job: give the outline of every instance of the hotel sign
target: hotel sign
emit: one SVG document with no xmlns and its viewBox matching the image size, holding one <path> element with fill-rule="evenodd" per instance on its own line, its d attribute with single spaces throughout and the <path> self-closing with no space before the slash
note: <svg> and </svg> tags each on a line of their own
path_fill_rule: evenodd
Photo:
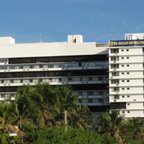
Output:
<svg viewBox="0 0 144 144">
<path fill-rule="evenodd" d="M 122 40 L 114 41 L 116 40 L 113 40 L 109 41 L 109 47 L 114 47 L 127 46 L 144 46 L 144 40 Z"/>
</svg>

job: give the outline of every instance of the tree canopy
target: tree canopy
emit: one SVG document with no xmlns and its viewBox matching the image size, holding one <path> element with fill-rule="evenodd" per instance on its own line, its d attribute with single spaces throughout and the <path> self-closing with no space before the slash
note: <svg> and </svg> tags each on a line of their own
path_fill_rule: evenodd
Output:
<svg viewBox="0 0 144 144">
<path fill-rule="evenodd" d="M 84 144 L 140 144 L 144 143 L 144 119 L 140 118 L 125 119 L 120 115 L 118 111 L 113 111 L 102 113 L 97 120 L 93 119 L 92 115 L 87 106 L 83 106 L 78 104 L 78 96 L 70 87 L 64 86 L 55 86 L 49 85 L 45 83 L 39 83 L 34 86 L 27 85 L 22 88 L 18 90 L 15 101 L 6 101 L 0 103 L 0 143 L 5 144 L 17 144 L 21 143 L 23 144 L 27 143 L 40 144 L 72 144 L 74 143 L 79 144 L 83 143 Z M 17 136 L 10 137 L 10 134 L 13 134 L 14 132 Z"/>
</svg>

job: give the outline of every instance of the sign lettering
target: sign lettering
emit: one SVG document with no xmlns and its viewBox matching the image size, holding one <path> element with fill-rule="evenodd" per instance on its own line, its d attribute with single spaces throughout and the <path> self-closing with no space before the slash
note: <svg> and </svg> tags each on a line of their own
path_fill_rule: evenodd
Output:
<svg viewBox="0 0 144 144">
<path fill-rule="evenodd" d="M 113 40 L 115 41 L 112 40 L 110 41 L 109 42 L 109 47 L 115 47 L 119 46 L 117 47 L 122 46 L 144 46 L 144 40 L 121 40 L 117 41 Z"/>
</svg>

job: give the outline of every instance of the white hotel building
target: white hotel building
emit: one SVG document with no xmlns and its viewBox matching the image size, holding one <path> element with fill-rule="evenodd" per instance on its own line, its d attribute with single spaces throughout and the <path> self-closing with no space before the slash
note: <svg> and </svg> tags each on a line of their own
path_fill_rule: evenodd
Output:
<svg viewBox="0 0 144 144">
<path fill-rule="evenodd" d="M 118 111 L 127 118 L 132 117 L 144 117 L 144 34 L 125 34 L 125 40 L 114 41 L 110 41 L 108 47 L 108 44 L 99 44 L 95 42 L 83 42 L 83 37 L 80 35 L 68 35 L 68 42 L 55 42 L 25 43 L 17 44 L 13 38 L 9 37 L 0 37 L 0 100 L 13 100 L 15 96 L 17 90 L 25 85 L 35 85 L 39 81 L 45 82 L 51 85 L 66 85 L 71 86 L 74 91 L 79 94 L 79 103 L 83 105 L 87 105 L 92 112 L 100 112 L 108 110 L 108 108 L 120 110 Z"/>
<path fill-rule="evenodd" d="M 126 118 L 133 117 L 144 117 L 144 34 L 126 34 L 125 36 L 125 40 L 117 41 L 110 41 L 109 44 L 109 101 L 111 105 L 111 109 L 119 109 L 120 113 L 126 117 Z"/>
<path fill-rule="evenodd" d="M 83 37 L 80 35 L 70 35 L 67 42 L 53 42 L 49 43 L 45 42 L 35 43 L 25 43 L 17 44 L 13 38 L 9 37 L 0 37 L 0 100 L 13 100 L 17 91 L 19 87 L 23 87 L 25 85 L 35 85 L 39 81 L 45 82 L 51 85 L 66 85 L 71 86 L 74 91 L 80 95 L 79 100 L 80 104 L 87 105 L 92 112 L 97 112 L 106 111 L 108 107 L 108 54 L 107 45 L 102 44 L 98 44 L 94 42 L 83 42 Z"/>
</svg>

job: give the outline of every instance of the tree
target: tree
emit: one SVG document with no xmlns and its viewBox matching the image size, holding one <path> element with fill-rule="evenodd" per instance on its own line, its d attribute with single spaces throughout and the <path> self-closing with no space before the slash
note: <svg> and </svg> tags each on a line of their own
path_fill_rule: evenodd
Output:
<svg viewBox="0 0 144 144">
<path fill-rule="evenodd" d="M 74 93 L 70 87 L 62 86 L 58 86 L 53 89 L 55 97 L 56 105 L 56 109 L 55 107 L 56 112 L 56 116 L 55 117 L 57 124 L 61 125 L 62 124 L 64 123 L 64 111 L 67 111 L 67 115 L 68 125 L 73 127 L 82 128 L 88 128 L 89 126 L 89 121 L 88 117 L 90 113 L 89 109 L 87 107 L 78 105 L 78 95 Z"/>
<path fill-rule="evenodd" d="M 6 127 L 9 122 L 10 106 L 8 102 L 1 102 L 0 105 L 0 129 L 6 129 Z"/>
<path fill-rule="evenodd" d="M 109 112 L 106 112 L 102 114 L 99 118 L 99 123 L 100 121 L 98 131 L 103 134 L 110 135 L 110 136 L 115 138 L 119 144 L 123 144 L 122 134 L 121 133 L 120 128 L 122 124 L 123 120 L 123 117 L 119 115 L 119 112 L 117 111 L 113 111 Z"/>
<path fill-rule="evenodd" d="M 127 119 L 123 124 L 121 129 L 122 129 L 123 134 L 125 138 L 125 141 L 131 143 L 144 143 L 144 120 L 141 118 L 130 118 L 132 119 Z"/>
<path fill-rule="evenodd" d="M 116 144 L 116 141 L 112 138 L 107 136 L 107 137 L 102 136 L 94 131 L 92 130 L 84 130 L 76 128 L 69 127 L 69 128 L 66 134 L 64 131 L 66 129 L 62 126 L 57 126 L 51 129 L 48 129 L 44 127 L 36 130 L 32 132 L 28 132 L 27 135 L 30 141 L 31 142 L 35 144 L 40 144 L 38 143 L 45 144 Z"/>
<path fill-rule="evenodd" d="M 34 106 L 35 108 L 35 106 L 32 101 L 31 97 L 30 97 L 33 92 L 33 88 L 30 86 L 25 86 L 24 88 L 20 89 L 19 90 L 17 93 L 16 100 L 11 103 L 10 105 L 10 109 L 11 111 L 9 115 L 9 119 L 11 119 L 11 123 L 14 125 L 18 126 L 21 130 L 23 125 L 23 124 L 27 122 L 32 120 L 31 116 L 32 114 L 32 110 Z"/>
<path fill-rule="evenodd" d="M 73 92 L 71 88 L 64 86 L 55 86 L 49 85 L 45 83 L 39 83 L 34 86 L 26 86 L 18 91 L 17 95 L 16 100 L 13 105 L 15 111 L 11 114 L 13 115 L 16 124 L 21 127 L 22 123 L 26 122 L 27 121 L 31 121 L 37 126 L 38 126 L 42 127 L 46 125 L 49 126 L 64 125 L 64 111 L 67 111 L 67 116 L 68 124 L 69 126 L 85 128 L 88 126 L 88 121 L 86 116 L 87 116 L 89 111 L 86 107 L 78 105 L 78 95 Z"/>
</svg>

